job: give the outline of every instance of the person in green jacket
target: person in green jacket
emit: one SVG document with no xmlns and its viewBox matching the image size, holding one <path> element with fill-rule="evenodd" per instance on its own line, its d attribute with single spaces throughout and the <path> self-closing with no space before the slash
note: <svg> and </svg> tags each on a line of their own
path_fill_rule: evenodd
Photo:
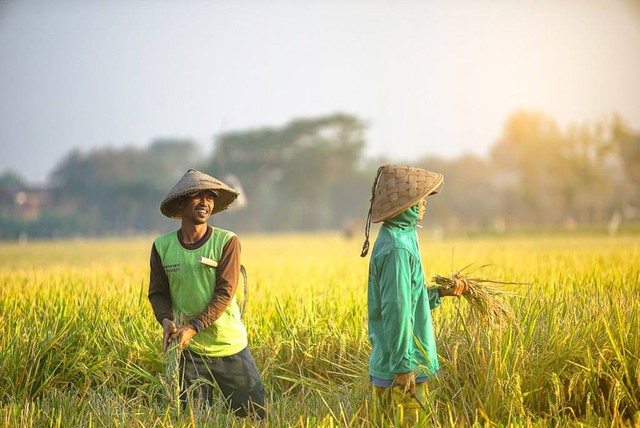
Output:
<svg viewBox="0 0 640 428">
<path fill-rule="evenodd" d="M 372 349 L 369 360 L 369 375 L 373 388 L 374 407 L 376 416 L 393 418 L 399 409 L 406 424 L 415 423 L 426 394 L 426 382 L 437 374 L 439 367 L 434 333 L 430 311 L 439 306 L 443 296 L 460 296 L 465 290 L 464 285 L 459 283 L 449 291 L 426 286 L 416 229 L 418 222 L 422 220 L 426 211 L 427 197 L 438 192 L 444 181 L 442 174 L 401 165 L 390 164 L 379 167 L 372 191 L 372 198 L 365 231 L 365 240 L 361 256 L 366 256 L 369 249 L 369 235 L 371 222 L 382 222 L 370 259 L 368 279 L 368 331 Z"/>
<path fill-rule="evenodd" d="M 208 225 L 208 221 L 212 215 L 225 209 L 237 199 L 238 192 L 221 181 L 199 171 L 190 169 L 171 190 L 161 204 L 161 212 L 167 217 L 180 220 L 181 228 L 155 239 L 151 250 L 149 291 L 148 296 L 156 318 L 163 328 L 163 350 L 168 351 L 172 341 L 185 350 L 181 353 L 179 365 L 181 388 L 180 400 L 185 406 L 190 396 L 209 404 L 214 398 L 214 384 L 217 384 L 228 405 L 236 416 L 244 417 L 249 415 L 265 418 L 263 382 L 248 346 L 247 334 L 235 295 L 240 276 L 240 241 L 233 232 Z"/>
</svg>

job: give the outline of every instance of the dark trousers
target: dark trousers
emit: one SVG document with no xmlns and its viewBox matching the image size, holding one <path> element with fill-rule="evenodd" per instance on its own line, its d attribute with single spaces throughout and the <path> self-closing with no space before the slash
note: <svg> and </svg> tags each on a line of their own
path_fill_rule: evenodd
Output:
<svg viewBox="0 0 640 428">
<path fill-rule="evenodd" d="M 214 395 L 214 381 L 218 386 L 228 406 L 237 417 L 256 416 L 262 420 L 266 416 L 264 404 L 264 389 L 262 381 L 254 360 L 248 346 L 238 353 L 227 357 L 210 357 L 202 356 L 187 349 L 181 355 L 180 363 L 181 383 L 181 390 L 180 401 L 184 407 L 189 400 L 198 400 L 208 404 L 212 403 Z"/>
</svg>

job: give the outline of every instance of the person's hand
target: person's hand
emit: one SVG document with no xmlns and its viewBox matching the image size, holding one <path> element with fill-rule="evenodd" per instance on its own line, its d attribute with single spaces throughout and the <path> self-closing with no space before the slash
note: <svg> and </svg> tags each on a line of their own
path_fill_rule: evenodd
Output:
<svg viewBox="0 0 640 428">
<path fill-rule="evenodd" d="M 454 278 L 454 283 L 453 287 L 449 288 L 440 288 L 439 291 L 441 297 L 450 296 L 460 297 L 462 295 L 467 292 L 468 288 L 466 281 L 458 278 Z"/>
<path fill-rule="evenodd" d="M 175 323 L 171 320 L 167 318 L 162 319 L 163 333 L 163 352 L 167 352 L 168 348 L 169 348 L 169 344 L 172 339 L 171 335 L 177 331 Z"/>
<path fill-rule="evenodd" d="M 193 327 L 189 325 L 190 326 L 181 327 L 177 329 L 178 330 L 171 335 L 171 340 L 175 340 L 180 348 L 184 349 L 188 346 L 191 341 L 193 337 L 197 332 Z"/>
<path fill-rule="evenodd" d="M 405 394 L 408 393 L 414 398 L 416 394 L 416 389 L 415 376 L 413 372 L 408 372 L 406 373 L 402 373 L 394 375 L 394 385 L 398 385 L 398 386 L 402 387 Z"/>
</svg>

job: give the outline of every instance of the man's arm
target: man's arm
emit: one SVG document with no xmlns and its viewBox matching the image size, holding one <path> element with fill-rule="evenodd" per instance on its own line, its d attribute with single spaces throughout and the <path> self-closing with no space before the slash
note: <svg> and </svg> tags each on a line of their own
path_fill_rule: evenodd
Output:
<svg viewBox="0 0 640 428">
<path fill-rule="evenodd" d="M 191 324 L 197 332 L 209 326 L 219 318 L 227 308 L 236 292 L 240 275 L 240 256 L 241 250 L 239 238 L 234 235 L 225 246 L 222 252 L 221 258 L 216 269 L 216 283 L 213 295 L 210 301 L 200 315 L 192 320 Z"/>
<path fill-rule="evenodd" d="M 177 329 L 173 321 L 173 314 L 169 286 L 169 282 L 163 267 L 161 259 L 154 244 L 152 247 L 150 261 L 150 277 L 148 297 L 157 320 L 163 327 L 163 351 L 167 352 L 171 339 L 171 335 L 177 331 Z"/>
<path fill-rule="evenodd" d="M 150 278 L 148 296 L 150 302 L 155 316 L 159 323 L 163 325 L 163 319 L 173 320 L 173 312 L 169 288 L 169 282 L 163 267 L 161 259 L 154 244 L 152 247 L 150 259 Z"/>
</svg>

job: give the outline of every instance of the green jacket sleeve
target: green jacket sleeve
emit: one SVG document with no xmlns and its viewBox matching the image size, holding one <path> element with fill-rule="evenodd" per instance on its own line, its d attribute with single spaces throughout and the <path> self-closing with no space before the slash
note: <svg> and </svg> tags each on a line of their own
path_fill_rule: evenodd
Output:
<svg viewBox="0 0 640 428">
<path fill-rule="evenodd" d="M 442 302 L 441 297 L 438 291 L 437 287 L 427 287 L 429 302 L 430 309 L 432 310 L 440 306 Z"/>
<path fill-rule="evenodd" d="M 413 345 L 413 321 L 411 313 L 411 287 L 412 269 L 416 266 L 409 251 L 399 249 L 390 252 L 381 260 L 380 273 L 381 307 L 382 323 L 385 337 L 392 341 L 388 344 L 390 353 L 389 364 L 389 371 L 394 374 L 410 372 L 413 368 L 409 352 Z"/>
</svg>

